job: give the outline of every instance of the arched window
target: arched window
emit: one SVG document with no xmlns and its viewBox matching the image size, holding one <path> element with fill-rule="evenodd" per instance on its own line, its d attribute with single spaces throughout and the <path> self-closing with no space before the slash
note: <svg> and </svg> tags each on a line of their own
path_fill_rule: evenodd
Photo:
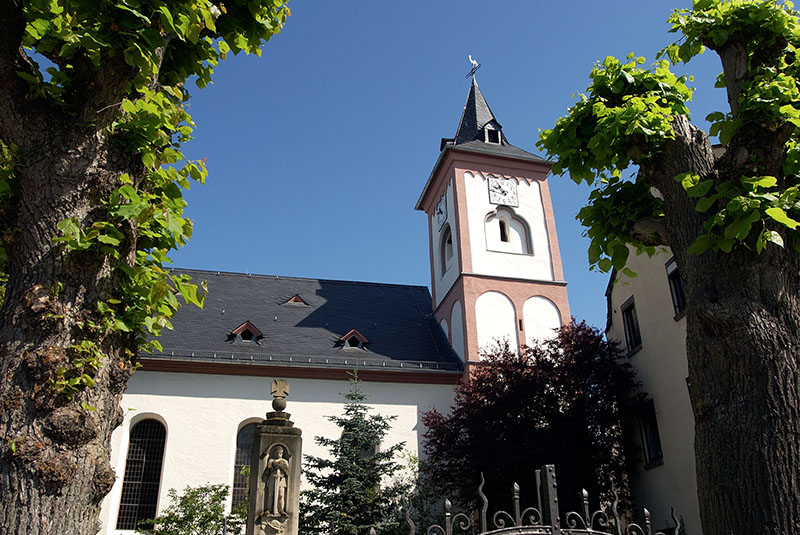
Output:
<svg viewBox="0 0 800 535">
<path fill-rule="evenodd" d="M 243 503 L 247 502 L 248 479 L 247 474 L 250 470 L 242 470 L 251 466 L 251 450 L 254 439 L 256 424 L 252 423 L 246 425 L 241 428 L 237 435 L 236 450 L 234 470 L 234 476 L 232 492 L 232 505 L 234 508 Z"/>
<path fill-rule="evenodd" d="M 441 274 L 444 275 L 447 271 L 449 266 L 448 266 L 453 257 L 453 239 L 449 224 L 446 225 L 442 231 L 440 252 L 441 266 Z"/>
<path fill-rule="evenodd" d="M 508 235 L 507 222 L 501 219 L 499 221 L 500 236 L 500 240 L 503 242 L 508 242 L 509 240 Z"/>
<path fill-rule="evenodd" d="M 508 208 L 502 207 L 487 215 L 485 221 L 485 227 L 487 250 L 492 251 L 522 254 L 533 254 L 530 238 L 530 231 L 526 221 L 512 210 Z"/>
<path fill-rule="evenodd" d="M 116 529 L 133 530 L 139 527 L 139 521 L 155 518 L 156 514 L 166 434 L 165 425 L 154 419 L 144 419 L 131 427 L 129 444 Z"/>
</svg>

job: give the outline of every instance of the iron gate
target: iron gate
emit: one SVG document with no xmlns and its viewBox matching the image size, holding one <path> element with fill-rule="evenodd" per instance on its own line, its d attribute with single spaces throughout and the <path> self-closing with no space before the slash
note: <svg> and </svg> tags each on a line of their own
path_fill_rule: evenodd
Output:
<svg viewBox="0 0 800 535">
<path fill-rule="evenodd" d="M 582 512 L 570 511 L 563 516 L 563 526 L 558 504 L 555 465 L 546 465 L 535 472 L 536 484 L 536 505 L 522 509 L 520 502 L 520 487 L 515 483 L 513 487 L 513 509 L 510 513 L 501 509 L 488 518 L 489 502 L 482 490 L 484 482 L 482 474 L 478 494 L 482 503 L 481 510 L 470 516 L 462 512 L 453 513 L 450 500 L 444 501 L 444 523 L 431 525 L 427 529 L 425 535 L 455 535 L 475 533 L 482 535 L 680 535 L 681 523 L 673 511 L 671 515 L 675 524 L 674 528 L 653 533 L 648 509 L 644 509 L 644 526 L 626 521 L 617 513 L 618 499 L 616 492 L 614 501 L 607 510 L 590 511 L 588 492 L 582 490 Z M 409 535 L 416 535 L 416 527 L 407 510 L 405 515 Z M 375 535 L 375 531 L 371 528 L 370 535 Z"/>
</svg>

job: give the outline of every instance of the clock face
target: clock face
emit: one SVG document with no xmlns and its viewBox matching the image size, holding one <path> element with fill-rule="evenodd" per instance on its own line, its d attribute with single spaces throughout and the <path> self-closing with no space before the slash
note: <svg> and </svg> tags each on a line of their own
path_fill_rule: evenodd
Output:
<svg viewBox="0 0 800 535">
<path fill-rule="evenodd" d="M 488 179 L 489 199 L 492 204 L 497 204 L 518 207 L 517 182 L 513 179 L 507 179 L 490 176 Z"/>
<path fill-rule="evenodd" d="M 444 194 L 437 205 L 435 212 L 439 228 L 441 228 L 447 218 L 447 209 L 446 194 Z"/>
</svg>

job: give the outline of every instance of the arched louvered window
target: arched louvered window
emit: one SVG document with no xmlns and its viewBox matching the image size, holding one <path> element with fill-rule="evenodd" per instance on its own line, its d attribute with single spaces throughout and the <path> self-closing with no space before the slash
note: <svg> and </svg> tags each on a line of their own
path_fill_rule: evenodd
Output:
<svg viewBox="0 0 800 535">
<path fill-rule="evenodd" d="M 256 424 L 250 423 L 241 428 L 237 435 L 236 450 L 232 496 L 232 505 L 234 508 L 243 503 L 246 503 L 248 498 L 247 491 L 248 477 L 242 473 L 243 469 L 251 466 L 251 452 Z"/>
<path fill-rule="evenodd" d="M 133 530 L 140 527 L 140 521 L 155 518 L 156 512 L 166 434 L 165 426 L 155 419 L 145 419 L 132 426 L 131 431 L 116 529 Z"/>
</svg>

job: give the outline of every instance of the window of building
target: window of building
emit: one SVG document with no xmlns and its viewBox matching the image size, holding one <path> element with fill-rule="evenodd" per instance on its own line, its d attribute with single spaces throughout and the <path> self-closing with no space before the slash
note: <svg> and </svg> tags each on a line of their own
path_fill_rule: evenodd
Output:
<svg viewBox="0 0 800 535">
<path fill-rule="evenodd" d="M 355 327 L 339 338 L 338 343 L 344 348 L 365 349 L 365 344 L 368 344 L 368 339 L 357 330 Z"/>
<path fill-rule="evenodd" d="M 236 450 L 234 470 L 234 477 L 232 491 L 232 505 L 234 508 L 243 503 L 247 503 L 248 479 L 247 474 L 248 470 L 243 469 L 251 467 L 251 450 L 254 439 L 256 424 L 250 423 L 241 428 L 237 435 Z"/>
<path fill-rule="evenodd" d="M 487 143 L 500 144 L 500 131 L 489 127 L 485 128 L 486 139 L 485 137 Z"/>
<path fill-rule="evenodd" d="M 530 230 L 526 221 L 511 209 L 507 207 L 501 207 L 486 215 L 485 222 L 486 244 L 487 250 L 491 251 L 520 254 L 532 254 L 533 250 L 530 239 Z"/>
<path fill-rule="evenodd" d="M 677 265 L 673 257 L 666 264 L 666 269 L 668 281 L 674 309 L 674 317 L 676 320 L 683 316 L 686 307 L 686 303 L 682 278 L 677 268 Z"/>
<path fill-rule="evenodd" d="M 631 354 L 641 348 L 642 342 L 634 300 L 632 295 L 621 307 L 627 352 Z"/>
<path fill-rule="evenodd" d="M 299 294 L 296 294 L 283 303 L 285 305 L 287 304 L 292 305 L 309 306 L 305 301 Z"/>
<path fill-rule="evenodd" d="M 653 401 L 649 399 L 642 407 L 639 418 L 643 452 L 645 464 L 645 470 L 663 464 L 663 456 L 658 427 L 656 414 Z"/>
<path fill-rule="evenodd" d="M 441 274 L 443 275 L 448 271 L 449 264 L 453 257 L 453 239 L 449 224 L 442 228 L 443 229 L 442 233 L 440 253 L 441 263 Z"/>
<path fill-rule="evenodd" d="M 155 518 L 159 491 L 166 434 L 166 428 L 156 419 L 145 419 L 133 425 L 130 432 L 130 439 L 126 461 L 119 511 L 116 529 L 133 530 L 141 526 L 140 521 Z M 152 528 L 152 524 L 144 527 Z"/>
<path fill-rule="evenodd" d="M 246 321 L 231 331 L 229 336 L 229 340 L 234 341 L 250 342 L 259 343 L 260 340 L 264 338 L 262 332 L 249 321 Z"/>
</svg>

